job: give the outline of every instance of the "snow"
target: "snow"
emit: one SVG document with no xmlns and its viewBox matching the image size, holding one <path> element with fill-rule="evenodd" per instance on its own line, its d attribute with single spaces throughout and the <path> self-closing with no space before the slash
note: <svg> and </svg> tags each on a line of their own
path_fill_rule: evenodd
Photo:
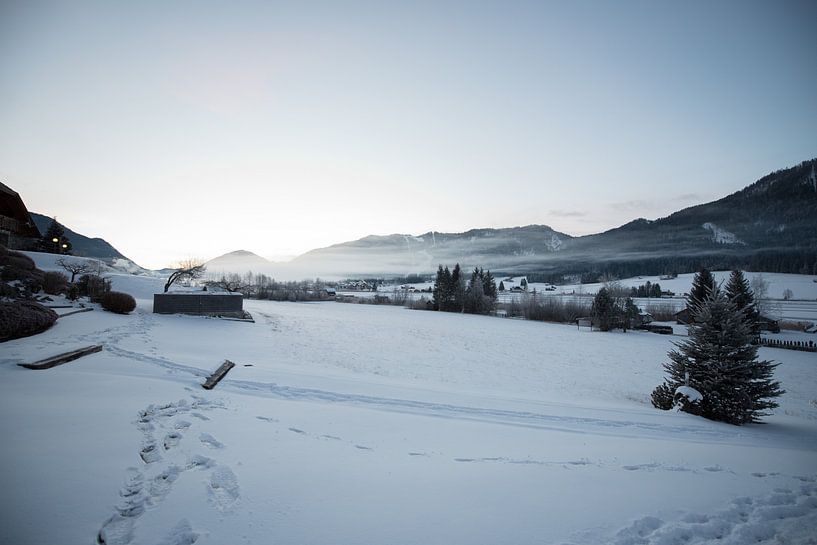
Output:
<svg viewBox="0 0 817 545">
<path fill-rule="evenodd" d="M 257 323 L 151 314 L 152 293 L 161 290 L 162 279 L 112 274 L 115 289 L 135 294 L 139 308 L 126 317 L 99 311 L 67 316 L 42 335 L 3 343 L 0 361 L 0 396 L 4 417 L 0 433 L 0 505 L 5 543 L 91 543 L 100 534 L 108 544 L 296 543 L 449 544 L 546 543 L 808 543 L 817 528 L 817 370 L 811 353 L 760 348 L 760 356 L 781 362 L 775 373 L 787 392 L 766 424 L 736 427 L 650 407 L 648 394 L 661 380 L 671 338 L 639 332 L 598 333 L 561 325 L 456 314 L 413 311 L 391 306 L 245 301 Z M 104 351 L 46 371 L 31 371 L 15 365 L 93 343 L 104 343 Z M 226 358 L 238 364 L 213 391 L 199 385 Z"/>
<path fill-rule="evenodd" d="M 697 390 L 691 387 L 687 386 L 679 386 L 675 391 L 675 395 L 682 395 L 686 397 L 689 401 L 694 402 L 702 400 L 703 398 L 702 394 Z"/>
<path fill-rule="evenodd" d="M 739 239 L 736 235 L 710 222 L 707 222 L 702 225 L 703 228 L 712 232 L 712 241 L 719 244 L 746 244 Z"/>
<path fill-rule="evenodd" d="M 745 276 L 750 282 L 758 276 L 768 283 L 769 313 L 774 317 L 786 320 L 817 322 L 817 276 L 785 273 L 765 273 L 745 272 Z M 625 287 L 637 287 L 648 282 L 660 284 L 662 290 L 669 290 L 676 294 L 675 298 L 647 299 L 636 299 L 636 303 L 643 308 L 647 305 L 656 304 L 673 304 L 680 310 L 685 304 L 684 296 L 691 288 L 694 273 L 683 273 L 672 279 L 664 280 L 659 276 L 640 276 L 618 280 L 619 284 Z M 569 295 L 580 294 L 586 297 L 594 295 L 604 284 L 598 282 L 585 284 L 570 284 L 558 286 L 557 295 Z M 725 285 L 732 271 L 712 271 L 713 276 L 720 285 Z M 546 295 L 545 290 L 546 284 L 538 283 L 529 283 L 529 292 L 535 287 L 540 295 Z M 785 289 L 790 289 L 794 295 L 790 301 L 782 300 Z"/>
</svg>

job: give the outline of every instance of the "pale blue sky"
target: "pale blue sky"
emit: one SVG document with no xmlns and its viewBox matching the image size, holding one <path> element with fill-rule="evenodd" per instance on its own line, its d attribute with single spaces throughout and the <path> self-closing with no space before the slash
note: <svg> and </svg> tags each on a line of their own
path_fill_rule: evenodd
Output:
<svg viewBox="0 0 817 545">
<path fill-rule="evenodd" d="M 817 156 L 817 2 L 410 2 L 406 3 L 144 2 L 1 2 L 0 7 L 0 180 L 20 192 L 31 210 L 51 215 L 85 234 L 104 237 L 142 265 L 160 267 L 189 256 L 208 258 L 242 247 L 265 256 L 289 255 L 370 234 L 449 231 L 543 223 L 573 235 L 602 231 L 641 216 L 653 218 L 736 191 L 769 172 Z"/>
</svg>

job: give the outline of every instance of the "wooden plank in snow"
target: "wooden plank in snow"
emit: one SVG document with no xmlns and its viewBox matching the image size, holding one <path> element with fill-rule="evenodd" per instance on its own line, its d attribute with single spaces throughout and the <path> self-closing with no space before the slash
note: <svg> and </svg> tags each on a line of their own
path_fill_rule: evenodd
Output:
<svg viewBox="0 0 817 545">
<path fill-rule="evenodd" d="M 58 318 L 61 318 L 75 314 L 92 311 L 95 310 L 91 307 L 87 307 L 89 308 L 84 308 L 69 312 L 64 313 L 59 315 Z"/>
<path fill-rule="evenodd" d="M 86 355 L 102 351 L 103 345 L 94 345 L 82 348 L 55 356 L 29 364 L 20 363 L 19 366 L 30 369 L 39 370 L 48 369 L 74 360 Z"/>
<path fill-rule="evenodd" d="M 205 382 L 202 386 L 206 389 L 211 390 L 226 376 L 227 372 L 235 366 L 235 364 L 229 360 L 225 360 L 223 364 L 211 375 L 207 378 Z"/>
</svg>

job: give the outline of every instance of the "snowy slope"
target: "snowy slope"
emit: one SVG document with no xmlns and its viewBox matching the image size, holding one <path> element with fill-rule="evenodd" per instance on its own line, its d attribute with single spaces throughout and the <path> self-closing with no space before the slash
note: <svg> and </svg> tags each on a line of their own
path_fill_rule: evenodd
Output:
<svg viewBox="0 0 817 545">
<path fill-rule="evenodd" d="M 813 354 L 761 349 L 761 355 L 782 362 L 777 373 L 787 391 L 769 424 L 735 427 L 650 408 L 648 393 L 662 378 L 661 366 L 672 340 L 647 333 L 591 333 L 568 326 L 361 305 L 246 302 L 257 323 L 150 314 L 151 292 L 161 289 L 161 279 L 116 274 L 115 288 L 138 294 L 138 312 L 124 317 L 98 311 L 63 318 L 48 333 L 2 344 L 0 395 L 4 415 L 0 451 L 0 508 L 4 514 L 4 540 L 10 543 L 92 543 L 100 530 L 108 544 L 271 543 L 328 544 L 665 543 L 712 542 L 806 543 L 817 526 L 817 372 Z M 48 371 L 30 371 L 14 365 L 94 342 L 104 343 L 105 351 Z M 226 357 L 239 364 L 215 390 L 208 392 L 198 386 Z"/>
</svg>

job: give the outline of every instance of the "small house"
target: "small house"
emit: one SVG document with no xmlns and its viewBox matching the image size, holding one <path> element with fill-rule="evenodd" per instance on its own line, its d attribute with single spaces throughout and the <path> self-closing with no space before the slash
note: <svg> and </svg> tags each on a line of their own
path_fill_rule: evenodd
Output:
<svg viewBox="0 0 817 545">
<path fill-rule="evenodd" d="M 691 314 L 687 308 L 684 308 L 674 314 L 677 323 L 681 325 L 690 325 L 693 321 Z"/>
<path fill-rule="evenodd" d="M 758 317 L 757 323 L 759 331 L 768 331 L 774 333 L 780 333 L 780 328 L 779 321 L 762 315 Z"/>
<path fill-rule="evenodd" d="M 642 327 L 646 326 L 652 322 L 653 318 L 651 314 L 645 311 L 640 311 L 636 319 L 635 327 Z"/>
</svg>

